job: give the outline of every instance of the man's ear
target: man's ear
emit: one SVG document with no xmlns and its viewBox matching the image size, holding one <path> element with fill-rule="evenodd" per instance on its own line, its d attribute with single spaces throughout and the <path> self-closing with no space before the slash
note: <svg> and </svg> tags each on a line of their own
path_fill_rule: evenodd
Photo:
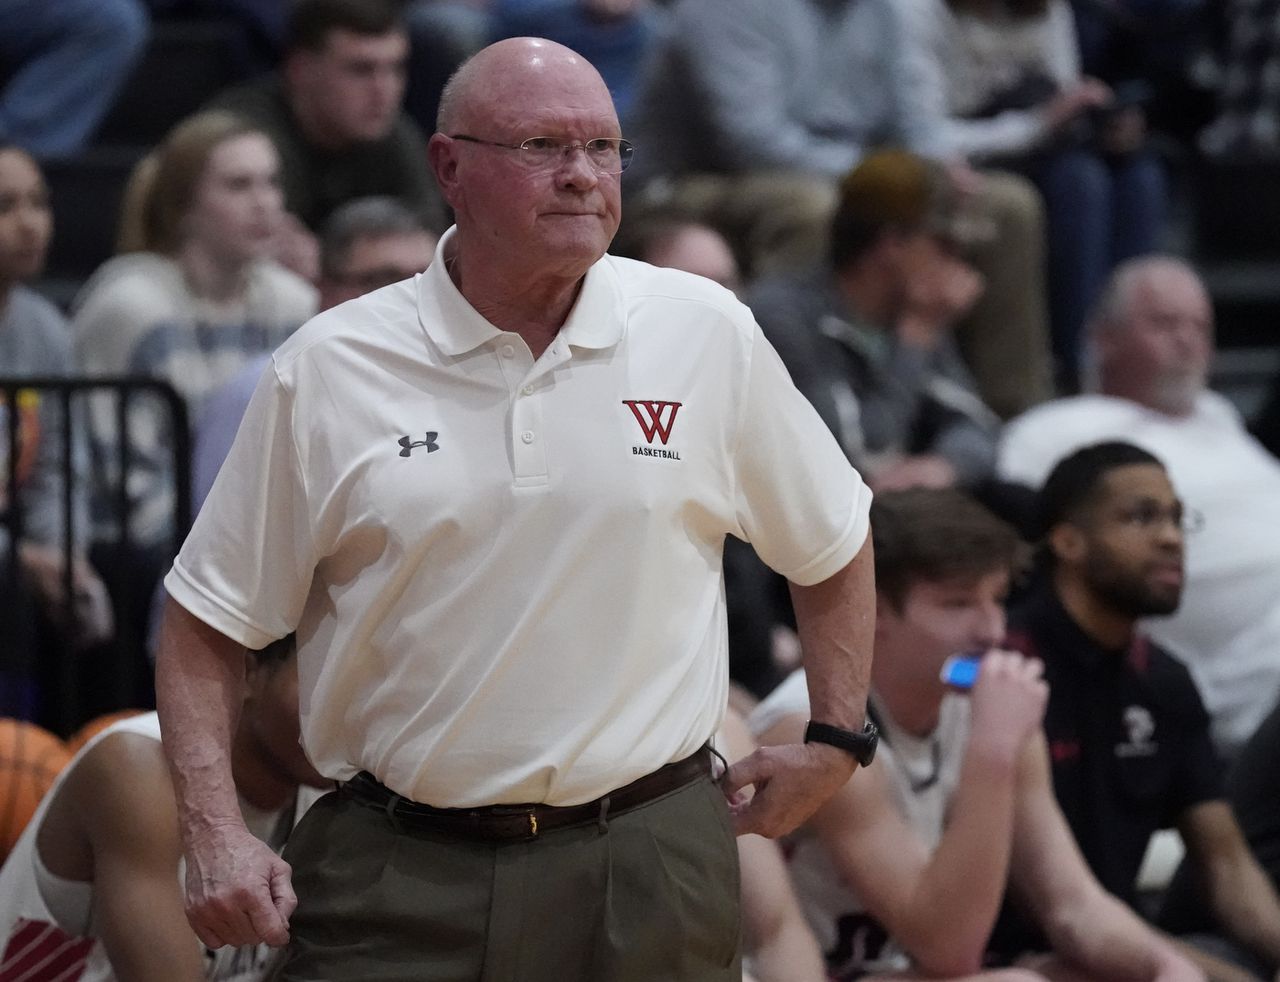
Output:
<svg viewBox="0 0 1280 982">
<path fill-rule="evenodd" d="M 1083 532 L 1076 526 L 1068 522 L 1060 522 L 1049 533 L 1047 540 L 1048 546 L 1056 559 L 1074 564 L 1082 561 L 1087 548 Z"/>
<path fill-rule="evenodd" d="M 428 163 L 435 177 L 443 197 L 454 210 L 458 209 L 461 198 L 460 184 L 458 178 L 458 161 L 456 143 L 443 134 L 437 133 L 432 135 L 427 144 L 427 153 Z"/>
</svg>

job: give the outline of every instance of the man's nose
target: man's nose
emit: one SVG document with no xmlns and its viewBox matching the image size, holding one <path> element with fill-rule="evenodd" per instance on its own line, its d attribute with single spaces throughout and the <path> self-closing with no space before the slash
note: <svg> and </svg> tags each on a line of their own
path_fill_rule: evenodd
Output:
<svg viewBox="0 0 1280 982">
<path fill-rule="evenodd" d="M 590 160 L 585 147 L 581 145 L 566 145 L 557 163 L 557 173 L 562 183 L 566 186 L 590 188 L 599 182 L 599 174 Z"/>
<path fill-rule="evenodd" d="M 984 605 L 979 611 L 973 639 L 975 647 L 988 648 L 996 646 L 1003 641 L 1006 630 L 1006 617 L 1004 608 L 1001 603 L 994 601 Z"/>
<path fill-rule="evenodd" d="M 1180 553 L 1184 546 L 1184 532 L 1181 517 L 1170 515 L 1159 523 L 1156 531 L 1157 539 L 1163 548 L 1176 548 Z"/>
</svg>

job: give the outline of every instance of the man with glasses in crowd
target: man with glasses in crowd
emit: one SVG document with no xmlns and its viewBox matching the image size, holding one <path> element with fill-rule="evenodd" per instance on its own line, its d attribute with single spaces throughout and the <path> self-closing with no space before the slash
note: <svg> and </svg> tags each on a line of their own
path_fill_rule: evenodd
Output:
<svg viewBox="0 0 1280 982">
<path fill-rule="evenodd" d="M 320 275 L 317 282 L 321 310 L 326 310 L 346 301 L 415 275 L 425 269 L 432 259 L 437 242 L 437 235 L 429 229 L 420 214 L 399 199 L 388 196 L 371 196 L 350 201 L 336 209 L 324 225 L 320 241 Z"/>
<path fill-rule="evenodd" d="M 1158 458 L 1132 444 L 1118 441 L 1093 444 L 1066 457 L 1052 470 L 1038 498 L 1038 518 L 1043 540 L 1035 586 L 1011 619 L 1008 644 L 1044 662 L 1050 695 L 1044 721 L 1059 804 L 1090 867 L 1107 890 L 1136 906 L 1138 873 L 1151 836 L 1157 829 L 1176 825 L 1187 845 L 1217 936 L 1188 939 L 1201 948 L 1271 975 L 1280 965 L 1280 906 L 1271 882 L 1252 855 L 1223 792 L 1221 765 L 1209 735 L 1209 718 L 1187 669 L 1137 629 L 1139 618 L 1171 614 L 1178 608 L 1183 588 L 1184 532 L 1198 528 L 1201 516 L 1184 508 Z M 1211 977 L 1221 977 L 1213 965 L 1204 964 Z M 1023 939 L 1012 950 L 1034 946 Z"/>
<path fill-rule="evenodd" d="M 1213 311 L 1205 284 L 1185 260 L 1151 255 L 1126 262 L 1116 269 L 1087 327 L 1087 394 L 1052 401 L 1027 412 L 1004 427 L 997 452 L 997 476 L 1038 489 L 1055 463 L 1078 448 L 1103 440 L 1129 440 L 1161 459 L 1181 497 L 1205 518 L 1205 528 L 1186 557 L 1186 590 L 1176 613 L 1144 626 L 1153 639 L 1188 665 L 1212 718 L 1212 731 L 1219 753 L 1232 758 L 1280 698 L 1280 523 L 1275 502 L 1280 499 L 1280 464 L 1248 432 L 1235 405 L 1207 385 L 1213 350 Z"/>
<path fill-rule="evenodd" d="M 620 214 L 620 175 L 632 156 L 602 79 L 579 55 L 542 39 L 517 38 L 481 50 L 447 85 L 429 150 L 434 176 L 457 217 L 425 273 L 319 315 L 273 356 L 221 473 L 171 574 L 156 683 L 187 848 L 189 918 L 207 944 L 291 941 L 283 978 L 443 980 L 739 980 L 736 832 L 782 833 L 805 819 L 874 750 L 874 727 L 863 725 L 874 610 L 866 487 L 732 293 L 699 277 L 605 256 Z M 806 742 L 756 751 L 713 784 L 707 743 L 723 716 L 728 686 L 721 553 L 726 534 L 747 539 L 792 585 L 817 724 Z M 319 770 L 343 785 L 309 811 L 283 864 L 249 837 L 235 813 L 225 749 L 239 651 L 298 629 L 304 747 Z"/>
</svg>

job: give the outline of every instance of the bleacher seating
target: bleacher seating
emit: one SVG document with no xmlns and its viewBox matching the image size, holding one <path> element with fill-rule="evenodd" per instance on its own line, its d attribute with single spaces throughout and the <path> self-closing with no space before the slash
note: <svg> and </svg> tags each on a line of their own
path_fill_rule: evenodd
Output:
<svg viewBox="0 0 1280 982">
<path fill-rule="evenodd" d="M 1226 395 L 1248 419 L 1256 413 L 1280 370 L 1280 332 L 1280 226 L 1274 218 L 1280 211 L 1280 161 L 1199 161 L 1195 169 L 1192 184 L 1193 227 L 1190 246 L 1209 290 L 1215 310 L 1219 353 L 1214 371 L 1213 386 Z"/>
<path fill-rule="evenodd" d="M 161 15 L 154 20 L 146 52 L 102 126 L 93 146 L 77 159 L 46 164 L 58 227 L 41 290 L 61 305 L 67 306 L 86 277 L 113 252 L 123 186 L 134 163 L 177 122 L 225 87 L 239 80 L 241 72 L 235 25 L 203 14 L 199 19 Z M 1188 251 L 1204 273 L 1218 316 L 1218 341 L 1223 353 L 1215 372 L 1215 384 L 1247 414 L 1254 410 L 1278 367 L 1276 324 L 1280 322 L 1280 224 L 1273 219 L 1280 211 L 1280 162 L 1208 162 L 1180 149 L 1175 164 L 1185 201 L 1174 205 L 1188 211 L 1187 228 L 1175 235 L 1175 251 Z"/>
<path fill-rule="evenodd" d="M 114 252 L 122 193 L 131 170 L 146 149 L 143 145 L 97 146 L 72 159 L 46 162 L 43 169 L 50 188 L 55 227 L 43 288 L 56 301 L 64 304 L 77 286 Z"/>
<path fill-rule="evenodd" d="M 187 21 L 156 19 L 145 53 L 100 129 L 95 141 L 100 145 L 149 146 L 160 140 L 173 125 L 198 109 L 215 93 L 239 80 L 240 70 L 235 47 L 237 32 L 230 23 L 216 20 Z"/>
</svg>

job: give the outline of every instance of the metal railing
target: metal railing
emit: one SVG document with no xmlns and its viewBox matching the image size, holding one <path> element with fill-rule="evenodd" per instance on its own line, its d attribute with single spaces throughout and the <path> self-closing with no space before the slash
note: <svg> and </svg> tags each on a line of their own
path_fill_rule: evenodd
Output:
<svg viewBox="0 0 1280 982">
<path fill-rule="evenodd" d="M 19 408 L 23 393 L 33 392 L 56 399 L 61 440 L 59 459 L 62 593 L 66 634 L 74 633 L 79 615 L 74 600 L 73 563 L 77 554 L 88 552 L 90 542 L 77 542 L 75 494 L 96 494 L 99 506 L 109 505 L 116 542 L 123 551 L 135 544 L 130 526 L 135 506 L 129 491 L 132 446 L 129 421 L 130 407 L 141 393 L 160 400 L 168 414 L 173 482 L 172 551 L 174 555 L 191 525 L 191 437 L 186 403 L 171 385 L 158 379 L 126 376 L 26 377 L 0 375 L 0 409 L 4 411 L 6 436 L 0 451 L 5 454 L 6 496 L 0 523 L 8 532 L 7 560 L 11 584 L 16 587 L 22 576 L 18 545 L 24 538 L 25 521 L 21 467 L 24 437 Z M 130 586 L 127 577 L 118 577 L 110 592 L 116 627 L 113 649 L 119 663 L 113 672 L 114 700 L 124 708 L 137 690 L 138 673 L 146 660 L 134 656 L 145 651 L 145 631 L 130 613 L 140 598 L 127 596 Z M 110 478 L 99 468 L 87 474 L 77 474 L 77 447 L 88 447 L 93 428 L 87 396 L 100 393 L 114 396 L 115 468 Z M 45 693 L 48 722 L 65 735 L 82 721 L 76 657 L 66 644 L 55 646 L 59 663 L 52 674 L 54 691 Z M 19 662 L 15 668 L 30 675 L 36 666 Z M 88 476 L 92 488 L 76 486 Z"/>
</svg>

